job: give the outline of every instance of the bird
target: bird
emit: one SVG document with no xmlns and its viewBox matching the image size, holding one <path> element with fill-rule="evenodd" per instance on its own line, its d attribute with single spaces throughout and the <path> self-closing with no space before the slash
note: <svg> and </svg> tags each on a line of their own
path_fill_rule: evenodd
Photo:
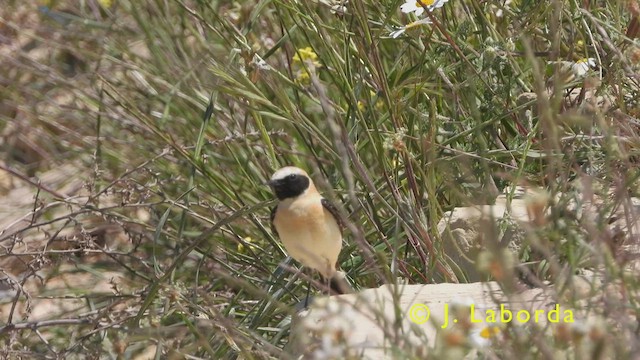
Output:
<svg viewBox="0 0 640 360">
<path fill-rule="evenodd" d="M 351 287 L 346 280 L 343 272 L 336 270 L 337 260 L 342 248 L 343 236 L 342 231 L 344 224 L 336 207 L 320 195 L 312 180 L 306 172 L 300 168 L 292 166 L 286 166 L 276 171 L 267 183 L 272 189 L 278 199 L 278 205 L 271 210 L 271 223 L 273 231 L 280 239 L 285 249 L 289 255 L 304 266 L 314 269 L 328 282 L 330 290 L 336 294 L 352 293 Z"/>
</svg>

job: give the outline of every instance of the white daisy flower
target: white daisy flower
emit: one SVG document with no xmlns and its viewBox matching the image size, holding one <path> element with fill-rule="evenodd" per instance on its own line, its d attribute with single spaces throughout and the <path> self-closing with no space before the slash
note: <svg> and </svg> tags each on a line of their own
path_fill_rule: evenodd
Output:
<svg viewBox="0 0 640 360">
<path fill-rule="evenodd" d="M 405 0 L 405 3 L 400 6 L 401 11 L 404 13 L 409 13 L 414 12 L 417 17 L 423 14 L 425 7 L 430 11 L 433 11 L 434 9 L 442 7 L 448 0 Z"/>
<path fill-rule="evenodd" d="M 407 30 L 418 26 L 424 24 L 428 24 L 432 23 L 430 19 L 428 18 L 424 18 L 417 21 L 415 21 L 402 27 L 401 28 L 390 33 L 390 37 L 394 38 L 394 39 L 399 37 L 401 35 Z"/>
<path fill-rule="evenodd" d="M 472 346 L 476 348 L 484 348 L 491 345 L 493 339 L 499 336 L 501 332 L 500 327 L 490 325 L 485 327 L 473 329 L 469 335 L 470 337 L 469 339 Z"/>
<path fill-rule="evenodd" d="M 571 65 L 571 70 L 576 76 L 580 77 L 586 75 L 591 68 L 595 68 L 596 66 L 596 62 L 594 58 L 586 58 L 579 60 Z"/>
</svg>

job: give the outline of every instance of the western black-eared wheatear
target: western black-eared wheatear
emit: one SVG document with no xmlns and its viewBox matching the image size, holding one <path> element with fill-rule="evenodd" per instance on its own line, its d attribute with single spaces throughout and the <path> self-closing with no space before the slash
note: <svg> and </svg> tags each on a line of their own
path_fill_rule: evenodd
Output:
<svg viewBox="0 0 640 360">
<path fill-rule="evenodd" d="M 326 199 L 320 195 L 308 174 L 303 170 L 296 167 L 288 166 L 280 169 L 275 172 L 268 183 L 272 188 L 280 202 L 271 212 L 272 227 L 280 238 L 287 252 L 304 266 L 317 270 L 328 283 L 332 291 L 338 294 L 348 293 L 352 291 L 343 274 L 335 268 L 342 246 L 342 230 L 343 224 L 336 208 Z"/>
</svg>

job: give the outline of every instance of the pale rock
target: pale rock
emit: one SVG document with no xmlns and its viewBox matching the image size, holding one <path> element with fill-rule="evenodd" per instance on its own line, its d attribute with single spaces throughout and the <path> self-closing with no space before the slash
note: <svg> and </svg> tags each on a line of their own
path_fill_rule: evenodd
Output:
<svg viewBox="0 0 640 360">
<path fill-rule="evenodd" d="M 518 311 L 525 310 L 531 317 L 524 325 L 536 324 L 543 327 L 548 321 L 548 313 L 556 304 L 551 295 L 542 289 L 530 289 L 507 296 L 496 282 L 457 284 L 406 285 L 400 286 L 384 285 L 376 289 L 368 289 L 359 293 L 318 299 L 307 310 L 296 315 L 292 322 L 291 338 L 286 350 L 295 357 L 301 356 L 306 359 L 338 359 L 352 357 L 366 359 L 388 359 L 421 357 L 436 345 L 438 333 L 447 320 L 447 331 L 461 325 L 454 321 L 455 307 L 466 304 L 474 306 L 474 327 L 482 328 L 493 324 L 485 322 L 488 309 L 499 313 L 501 304 L 513 313 L 514 320 Z M 428 307 L 429 319 L 420 325 L 410 320 L 411 306 L 417 306 L 424 311 L 413 311 L 414 317 L 426 318 L 424 309 Z M 572 311 L 568 307 L 560 305 L 560 318 L 565 310 Z M 538 321 L 533 320 L 538 309 Z"/>
</svg>

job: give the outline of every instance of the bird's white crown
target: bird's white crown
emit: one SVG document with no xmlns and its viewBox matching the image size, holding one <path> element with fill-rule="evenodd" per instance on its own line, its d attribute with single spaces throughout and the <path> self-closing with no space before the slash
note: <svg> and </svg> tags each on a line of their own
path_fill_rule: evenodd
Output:
<svg viewBox="0 0 640 360">
<path fill-rule="evenodd" d="M 297 167 L 289 166 L 282 168 L 278 170 L 272 175 L 271 180 L 279 180 L 283 179 L 289 175 L 293 174 L 302 175 L 308 177 L 308 174 L 303 170 Z"/>
</svg>

